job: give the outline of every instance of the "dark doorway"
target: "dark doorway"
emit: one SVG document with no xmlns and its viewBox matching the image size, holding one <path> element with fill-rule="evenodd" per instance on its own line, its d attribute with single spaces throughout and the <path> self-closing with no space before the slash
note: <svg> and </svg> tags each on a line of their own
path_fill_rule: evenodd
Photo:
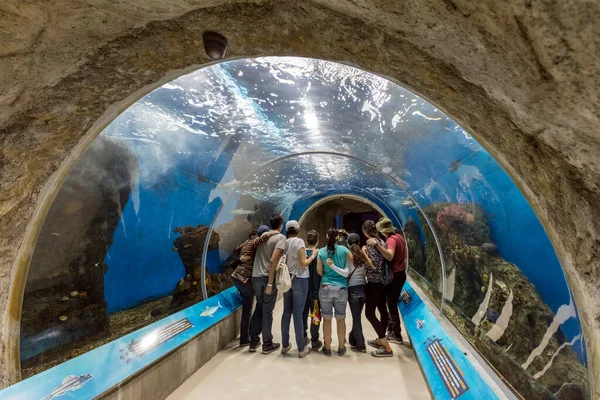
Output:
<svg viewBox="0 0 600 400">
<path fill-rule="evenodd" d="M 360 212 L 350 212 L 342 216 L 342 227 L 349 233 L 356 233 L 360 235 L 362 244 L 366 243 L 366 238 L 362 231 L 362 226 L 365 221 L 370 220 L 377 222 L 381 217 L 379 213 L 373 210 L 374 211 Z"/>
<path fill-rule="evenodd" d="M 323 203 L 307 212 L 303 217 L 300 232 L 300 237 L 305 238 L 308 231 L 315 230 L 319 233 L 320 242 L 320 246 L 324 246 L 326 239 L 326 233 L 329 228 L 334 227 L 339 223 L 343 229 L 350 233 L 354 232 L 360 235 L 363 243 L 365 242 L 365 238 L 362 232 L 362 224 L 367 220 L 377 221 L 381 218 L 381 214 L 368 203 L 355 198 L 350 198 L 341 196 L 331 198 L 331 200 Z"/>
</svg>

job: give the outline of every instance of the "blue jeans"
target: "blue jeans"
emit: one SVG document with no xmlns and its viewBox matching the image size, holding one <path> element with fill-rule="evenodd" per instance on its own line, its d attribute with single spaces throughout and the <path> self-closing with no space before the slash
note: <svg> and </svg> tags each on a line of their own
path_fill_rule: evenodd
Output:
<svg viewBox="0 0 600 400">
<path fill-rule="evenodd" d="M 268 282 L 268 276 L 263 277 L 252 277 L 252 285 L 257 302 L 255 310 L 252 318 L 250 330 L 250 339 L 252 343 L 257 343 L 260 341 L 259 336 L 262 330 L 263 347 L 271 345 L 273 342 L 272 328 L 273 320 L 273 311 L 275 307 L 277 296 L 277 289 L 275 285 L 273 286 L 271 295 L 266 295 L 265 292 Z"/>
<path fill-rule="evenodd" d="M 349 344 L 360 349 L 366 349 L 362 326 L 362 312 L 366 301 L 365 290 L 365 285 L 349 286 L 348 293 L 348 301 L 352 315 L 353 323 L 352 329 L 349 335 Z"/>
<path fill-rule="evenodd" d="M 335 319 L 345 319 L 346 314 L 346 305 L 348 297 L 348 292 L 346 288 L 338 289 L 331 289 L 326 286 L 328 285 L 322 285 L 319 291 L 319 300 L 323 318 L 332 318 L 334 315 L 334 308 L 335 310 Z"/>
<path fill-rule="evenodd" d="M 250 342 L 250 332 L 251 322 L 250 320 L 251 316 L 254 297 L 254 291 L 252 285 L 252 281 L 250 280 L 245 284 L 238 280 L 239 279 L 232 278 L 233 283 L 238 290 L 242 298 L 242 312 L 240 328 L 240 344 L 245 344 Z"/>
<path fill-rule="evenodd" d="M 306 302 L 308 291 L 308 278 L 304 278 L 292 277 L 292 287 L 283 295 L 284 309 L 281 322 L 282 340 L 282 347 L 288 347 L 290 339 L 290 323 L 293 314 L 294 327 L 296 342 L 299 351 L 303 350 L 305 345 L 304 336 L 304 327 L 303 314 Z"/>
</svg>

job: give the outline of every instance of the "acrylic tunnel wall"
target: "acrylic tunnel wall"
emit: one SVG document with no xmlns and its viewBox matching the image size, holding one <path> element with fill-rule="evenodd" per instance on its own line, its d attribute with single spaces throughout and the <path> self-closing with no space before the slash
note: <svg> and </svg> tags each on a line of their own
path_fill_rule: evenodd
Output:
<svg viewBox="0 0 600 400">
<path fill-rule="evenodd" d="M 256 226 L 267 223 L 272 213 L 282 213 L 286 219 L 300 219 L 314 203 L 333 196 L 354 195 L 386 214 L 404 232 L 409 248 L 409 276 L 440 310 L 440 318 L 447 318 L 515 392 L 528 399 L 589 399 L 585 344 L 574 302 L 550 241 L 525 198 L 495 160 L 465 131 L 440 110 L 414 94 L 385 79 L 343 64 L 300 58 L 261 58 L 223 62 L 181 77 L 145 96 L 115 119 L 91 145 L 66 180 L 45 221 L 31 262 L 23 303 L 20 344 L 22 377 L 31 376 L 190 306 L 231 286 L 229 274 L 236 248 Z"/>
</svg>

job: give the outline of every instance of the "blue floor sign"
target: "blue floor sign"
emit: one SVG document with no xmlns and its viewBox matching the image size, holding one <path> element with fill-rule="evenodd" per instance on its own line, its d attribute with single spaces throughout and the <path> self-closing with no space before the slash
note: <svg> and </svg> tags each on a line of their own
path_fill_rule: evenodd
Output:
<svg viewBox="0 0 600 400">
<path fill-rule="evenodd" d="M 446 333 L 444 329 L 426 305 L 407 281 L 401 294 L 399 305 L 405 324 L 405 328 L 410 336 L 412 344 L 418 357 L 431 390 L 436 399 L 480 399 L 493 400 L 499 398 L 477 372 L 471 362 Z"/>
</svg>

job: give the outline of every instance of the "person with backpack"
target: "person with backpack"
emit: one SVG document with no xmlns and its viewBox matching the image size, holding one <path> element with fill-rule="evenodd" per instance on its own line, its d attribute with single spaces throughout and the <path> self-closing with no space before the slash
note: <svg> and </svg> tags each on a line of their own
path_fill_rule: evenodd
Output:
<svg viewBox="0 0 600 400">
<path fill-rule="evenodd" d="M 317 271 L 317 261 L 313 260 L 308 267 L 309 271 L 309 285 L 305 307 L 303 315 L 304 331 L 305 342 L 308 342 L 308 328 L 310 325 L 310 338 L 312 351 L 317 351 L 322 347 L 322 343 L 319 339 L 320 315 L 320 305 L 318 300 L 321 278 Z M 319 232 L 312 230 L 307 233 L 306 241 L 307 245 L 306 252 L 307 257 L 318 254 Z"/>
<path fill-rule="evenodd" d="M 318 254 L 317 269 L 318 274 L 322 276 L 321 285 L 319 292 L 319 299 L 321 307 L 323 320 L 324 342 L 324 347 L 322 351 L 325 356 L 331 357 L 332 353 L 331 349 L 332 333 L 332 320 L 335 315 L 339 344 L 338 355 L 342 356 L 346 353 L 345 338 L 346 331 L 345 320 L 348 295 L 347 289 L 348 283 L 346 279 L 352 260 L 352 255 L 347 248 L 336 244 L 337 231 L 334 227 L 327 231 L 327 246 L 319 250 Z"/>
<path fill-rule="evenodd" d="M 257 249 L 255 259 L 253 264 L 252 281 L 252 285 L 256 300 L 256 305 L 254 313 L 252 317 L 250 333 L 250 352 L 255 352 L 260 344 L 260 340 L 259 336 L 262 332 L 263 343 L 262 348 L 262 354 L 269 354 L 279 349 L 281 344 L 273 342 L 272 328 L 273 318 L 273 312 L 277 298 L 277 289 L 275 286 L 275 274 L 279 261 L 283 254 L 285 247 L 286 237 L 280 233 L 283 228 L 283 217 L 275 213 L 270 220 L 270 227 L 277 233 L 269 238 L 266 243 Z"/>
<path fill-rule="evenodd" d="M 254 260 L 255 258 L 256 249 L 267 241 L 272 236 L 279 232 L 270 230 L 268 226 L 262 224 L 257 231 L 253 230 L 248 238 L 239 248 L 239 259 L 238 264 L 232 274 L 232 281 L 238 290 L 242 299 L 242 313 L 240 327 L 240 347 L 250 346 L 250 321 L 254 297 L 254 292 L 251 280 Z"/>
<path fill-rule="evenodd" d="M 393 225 L 391 220 L 387 218 L 381 218 L 376 225 L 377 231 L 386 237 L 385 241 L 386 247 L 375 244 L 376 248 L 391 265 L 393 276 L 393 280 L 385 287 L 385 294 L 389 315 L 389 322 L 387 335 L 390 342 L 402 344 L 403 342 L 400 317 L 397 304 L 403 287 L 406 281 L 407 247 L 404 239 Z"/>
<path fill-rule="evenodd" d="M 294 220 L 287 221 L 285 229 L 287 238 L 284 249 L 288 271 L 291 277 L 291 288 L 283 294 L 284 308 L 281 322 L 282 342 L 282 348 L 281 353 L 285 354 L 289 352 L 291 348 L 290 339 L 290 324 L 293 314 L 295 337 L 298 350 L 298 357 L 302 358 L 309 354 L 312 349 L 304 340 L 304 331 L 303 314 L 307 297 L 309 285 L 309 270 L 307 267 L 316 259 L 317 255 L 314 251 L 309 257 L 307 257 L 305 244 L 301 238 L 297 237 L 300 229 L 298 222 Z"/>
<path fill-rule="evenodd" d="M 378 233 L 375 222 L 369 220 L 364 222 L 362 229 L 364 234 L 368 238 L 367 245 L 362 248 L 369 260 L 365 273 L 367 283 L 365 287 L 366 302 L 365 307 L 365 315 L 373 327 L 378 337 L 374 340 L 369 340 L 367 343 L 378 350 L 371 353 L 375 357 L 393 357 L 393 352 L 387 339 L 386 328 L 377 317 L 375 311 L 380 303 L 380 299 L 385 295 L 385 287 L 387 283 L 387 270 L 386 261 L 378 249 L 378 247 L 385 248 L 385 243 L 378 237 Z M 384 315 L 381 318 L 385 320 Z"/>
</svg>

